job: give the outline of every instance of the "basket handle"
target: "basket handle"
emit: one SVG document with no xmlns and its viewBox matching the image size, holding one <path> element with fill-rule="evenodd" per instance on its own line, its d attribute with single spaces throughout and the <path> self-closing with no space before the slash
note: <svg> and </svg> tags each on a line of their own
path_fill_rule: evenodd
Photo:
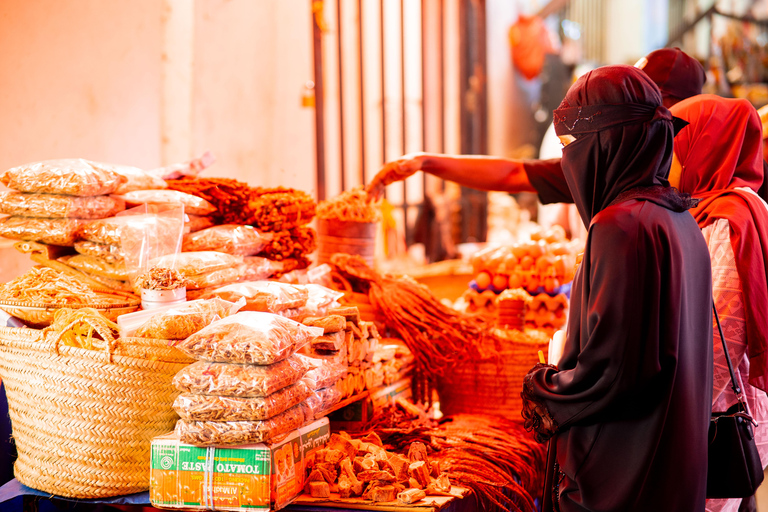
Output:
<svg viewBox="0 0 768 512">
<path fill-rule="evenodd" d="M 46 327 L 46 332 L 52 332 L 55 334 L 53 340 L 54 350 L 57 355 L 61 355 L 60 348 L 61 340 L 65 332 L 66 332 L 73 328 L 75 324 L 79 323 L 81 320 L 75 320 L 67 324 L 61 331 L 56 331 Z M 106 333 L 106 334 L 99 332 L 100 335 L 105 338 L 105 348 L 94 350 L 91 352 L 105 353 L 109 362 L 113 363 L 113 352 L 116 341 L 114 337 L 111 333 Z"/>
</svg>

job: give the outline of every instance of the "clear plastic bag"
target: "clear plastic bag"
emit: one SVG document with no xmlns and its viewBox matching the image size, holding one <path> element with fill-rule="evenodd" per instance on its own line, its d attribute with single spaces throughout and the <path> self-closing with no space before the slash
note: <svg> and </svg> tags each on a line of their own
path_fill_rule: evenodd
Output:
<svg viewBox="0 0 768 512">
<path fill-rule="evenodd" d="M 180 340 L 174 345 L 192 358 L 218 362 L 229 362 L 267 365 L 274 363 L 286 358 L 313 339 L 323 334 L 322 329 L 307 326 L 271 313 L 242 311 L 231 316 L 215 322 L 184 340 Z"/>
<path fill-rule="evenodd" d="M 303 375 L 302 380 L 310 389 L 315 390 L 330 387 L 347 374 L 348 370 L 348 366 L 343 363 L 316 358 L 303 354 L 297 354 L 296 357 L 300 358 L 308 367 L 307 372 Z"/>
<path fill-rule="evenodd" d="M 272 237 L 267 233 L 261 233 L 251 226 L 231 224 L 225 224 L 204 229 L 184 236 L 182 251 L 186 252 L 195 251 L 216 251 L 234 255 L 247 256 L 257 254 Z"/>
<path fill-rule="evenodd" d="M 173 383 L 176 388 L 182 392 L 200 394 L 237 397 L 264 397 L 293 384 L 303 377 L 308 368 L 307 363 L 295 354 L 285 359 L 270 365 L 262 365 L 219 363 L 204 361 L 199 361 L 180 370 L 174 378 Z"/>
<path fill-rule="evenodd" d="M 121 195 L 130 192 L 138 190 L 163 189 L 167 188 L 167 183 L 161 178 L 139 168 L 135 167 L 120 165 L 113 165 L 113 171 L 124 177 L 125 181 L 119 185 L 113 194 Z"/>
<path fill-rule="evenodd" d="M 153 212 L 139 207 L 122 212 L 118 216 L 84 222 L 80 234 L 81 239 L 97 243 L 120 246 L 125 253 L 121 238 L 123 231 L 127 229 L 141 233 L 147 232 L 158 233 L 156 237 L 158 242 L 168 240 L 167 245 L 171 247 L 180 246 L 183 222 L 183 217 L 180 209 L 172 209 L 161 212 Z M 178 231 L 176 243 L 173 234 Z"/>
<path fill-rule="evenodd" d="M 136 206 L 143 204 L 180 204 L 184 206 L 184 212 L 188 214 L 199 215 L 208 215 L 216 211 L 216 207 L 206 200 L 196 196 L 175 190 L 163 189 L 159 190 L 135 190 L 127 193 L 120 196 L 130 208 Z"/>
<path fill-rule="evenodd" d="M 312 283 L 304 285 L 298 285 L 298 287 L 306 289 L 308 294 L 307 302 L 303 308 L 303 313 L 308 316 L 323 316 L 327 315 L 329 310 L 340 306 L 339 300 L 344 296 L 343 292 L 336 291 L 321 285 Z"/>
<path fill-rule="evenodd" d="M 243 259 L 245 267 L 244 274 L 242 278 L 245 281 L 259 281 L 268 279 L 276 273 L 277 269 L 273 261 L 262 257 L 254 256 L 247 256 Z"/>
<path fill-rule="evenodd" d="M 251 397 L 247 398 L 192 394 L 180 394 L 173 403 L 173 407 L 183 420 L 192 421 L 255 421 L 269 419 L 299 404 L 308 398 L 312 392 L 304 382 L 300 381 L 264 397 Z"/>
<path fill-rule="evenodd" d="M 235 304 L 219 299 L 192 301 L 176 305 L 155 314 L 138 326 L 132 335 L 139 337 L 172 340 L 184 339 L 194 334 L 206 326 L 216 321 L 236 313 L 242 304 Z M 127 327 L 126 334 L 131 335 Z"/>
<path fill-rule="evenodd" d="M 79 254 L 96 257 L 110 263 L 122 263 L 124 260 L 121 247 L 119 245 L 109 244 L 102 244 L 97 242 L 93 242 L 85 240 L 82 240 L 75 242 L 74 247 Z"/>
<path fill-rule="evenodd" d="M 344 397 L 342 391 L 335 386 L 331 386 L 326 388 L 318 389 L 303 402 L 300 406 L 307 421 L 320 418 L 324 416 L 335 406 L 342 401 Z"/>
<path fill-rule="evenodd" d="M 129 280 L 134 287 L 137 278 L 147 272 L 154 266 L 152 261 L 164 255 L 174 255 L 180 251 L 183 232 L 183 226 L 184 218 L 183 207 L 168 205 L 143 205 L 138 207 L 129 209 L 115 217 L 120 223 L 124 223 L 116 232 L 123 255 Z"/>
<path fill-rule="evenodd" d="M 305 306 L 308 298 L 308 290 L 296 286 L 274 281 L 254 281 L 231 284 L 214 290 L 210 295 L 219 297 L 225 300 L 235 301 L 245 297 L 246 303 L 242 311 L 256 311 L 276 313 L 286 310 Z"/>
<path fill-rule="evenodd" d="M 48 194 L 26 193 L 10 191 L 0 191 L 0 213 L 29 217 L 56 218 L 70 218 L 93 219 L 110 217 L 125 209 L 125 203 L 118 198 L 106 195 L 81 197 L 56 194 Z"/>
<path fill-rule="evenodd" d="M 0 182 L 12 189 L 23 192 L 72 195 L 77 196 L 90 196 L 112 194 L 125 181 L 124 177 L 115 172 L 114 165 L 90 161 L 83 159 L 59 159 L 30 163 L 12 168 L 0 174 Z"/>
<path fill-rule="evenodd" d="M 189 281 L 186 289 L 193 290 L 218 286 L 238 281 L 244 275 L 245 269 L 242 257 L 214 251 L 198 251 L 196 252 L 184 252 L 176 254 L 170 254 L 154 259 L 150 262 L 151 267 L 173 268 Z M 237 298 L 232 299 L 221 297 L 232 302 L 237 302 Z M 212 296 L 201 296 L 197 298 L 212 298 Z"/>
<path fill-rule="evenodd" d="M 79 254 L 75 255 L 70 255 L 59 258 L 58 260 L 72 267 L 89 274 L 121 281 L 126 281 L 128 277 L 124 263 L 111 263 L 96 257 Z"/>
<path fill-rule="evenodd" d="M 158 267 L 172 268 L 180 272 L 183 276 L 188 277 L 198 274 L 204 274 L 238 266 L 242 264 L 242 257 L 214 251 L 198 251 L 196 252 L 186 252 L 175 254 L 168 254 L 152 260 L 151 266 Z"/>
<path fill-rule="evenodd" d="M 12 239 L 38 242 L 51 245 L 66 246 L 73 246 L 78 239 L 80 228 L 83 222 L 79 219 L 61 218 L 40 218 L 11 216 L 0 219 L 0 236 Z"/>
<path fill-rule="evenodd" d="M 301 426 L 305 420 L 303 409 L 301 405 L 297 405 L 269 419 L 260 421 L 235 421 L 227 422 L 178 420 L 175 431 L 181 442 L 198 446 L 229 445 L 249 444 L 266 442 L 273 438 L 289 432 Z"/>
<path fill-rule="evenodd" d="M 218 287 L 239 281 L 245 273 L 245 264 L 240 264 L 236 266 L 218 270 L 202 274 L 198 274 L 187 276 L 187 278 L 191 283 L 187 288 L 191 290 L 205 288 Z"/>
<path fill-rule="evenodd" d="M 210 216 L 204 216 L 189 214 L 185 214 L 184 233 L 193 233 L 205 229 L 209 228 L 215 225 L 214 219 Z"/>
</svg>

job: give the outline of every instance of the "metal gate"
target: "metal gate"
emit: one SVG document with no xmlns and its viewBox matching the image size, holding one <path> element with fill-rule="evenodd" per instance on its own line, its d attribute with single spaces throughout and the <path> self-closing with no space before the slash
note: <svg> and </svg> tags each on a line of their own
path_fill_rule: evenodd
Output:
<svg viewBox="0 0 768 512">
<path fill-rule="evenodd" d="M 316 114 L 316 160 L 318 197 L 324 199 L 368 182 L 384 163 L 411 152 L 467 153 L 484 154 L 487 150 L 485 71 L 485 0 L 310 0 L 313 13 L 314 94 Z M 445 191 L 445 183 L 418 173 L 404 182 L 389 185 L 386 197 L 392 205 L 402 241 L 407 245 L 414 243 L 417 217 L 424 213 L 425 197 L 432 191 Z M 457 242 L 470 237 L 481 240 L 485 238 L 485 194 L 467 190 L 460 193 L 461 209 Z"/>
</svg>

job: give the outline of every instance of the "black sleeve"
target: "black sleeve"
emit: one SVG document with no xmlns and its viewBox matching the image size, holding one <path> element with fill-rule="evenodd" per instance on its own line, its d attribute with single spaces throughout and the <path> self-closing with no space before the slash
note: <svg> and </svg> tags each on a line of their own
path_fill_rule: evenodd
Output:
<svg viewBox="0 0 768 512">
<path fill-rule="evenodd" d="M 573 203 L 573 198 L 563 174 L 560 158 L 544 160 L 530 160 L 523 163 L 524 169 L 531 184 L 537 191 L 540 200 L 542 204 L 559 203 Z"/>
</svg>

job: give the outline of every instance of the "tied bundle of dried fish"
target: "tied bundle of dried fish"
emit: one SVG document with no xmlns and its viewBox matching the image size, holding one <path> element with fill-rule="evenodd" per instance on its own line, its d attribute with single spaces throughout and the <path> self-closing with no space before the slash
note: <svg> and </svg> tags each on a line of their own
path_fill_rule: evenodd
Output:
<svg viewBox="0 0 768 512">
<path fill-rule="evenodd" d="M 439 424 L 427 423 L 418 428 L 413 428 L 409 419 L 405 419 L 400 425 L 376 430 L 386 444 L 397 449 L 403 449 L 415 442 L 421 442 L 429 448 L 429 458 L 437 461 L 453 483 L 471 489 L 482 510 L 502 510 L 510 512 L 536 512 L 534 498 L 540 498 L 543 483 L 546 446 L 536 442 L 530 433 L 526 432 L 521 422 L 512 421 L 499 416 L 475 415 L 456 415 L 442 420 Z M 390 412 L 390 408 L 381 411 L 382 416 Z"/>
<path fill-rule="evenodd" d="M 260 229 L 267 231 L 277 231 L 288 230 L 308 224 L 315 216 L 317 205 L 312 197 L 308 193 L 294 189 L 278 187 L 273 189 L 255 189 L 255 196 L 248 204 L 253 213 L 253 217 L 248 223 Z"/>
<path fill-rule="evenodd" d="M 270 259 L 280 261 L 296 258 L 302 258 L 311 253 L 317 248 L 317 236 L 315 230 L 310 227 L 303 226 L 292 229 L 274 232 L 269 240 L 266 240 L 264 245 L 257 254 Z"/>
<path fill-rule="evenodd" d="M 377 222 L 380 218 L 380 213 L 378 209 L 369 202 L 367 194 L 361 185 L 345 192 L 332 199 L 319 202 L 317 209 L 317 217 L 320 219 L 330 219 L 343 221 L 364 222 Z"/>
<path fill-rule="evenodd" d="M 368 294 L 372 306 L 381 313 L 387 327 L 393 329 L 406 344 L 414 356 L 417 364 L 430 375 L 443 375 L 460 360 L 467 357 L 479 357 L 481 347 L 486 336 L 485 322 L 482 318 L 461 313 L 441 303 L 427 287 L 406 276 L 398 277 L 379 274 L 368 266 L 364 259 L 358 255 L 338 253 L 331 257 L 331 265 L 347 280 L 355 283 L 358 289 Z"/>
<path fill-rule="evenodd" d="M 169 188 L 191 194 L 205 199 L 216 207 L 216 211 L 212 216 L 217 224 L 246 224 L 254 216 L 249 206 L 249 202 L 254 193 L 254 189 L 247 184 L 230 178 L 203 178 L 185 177 L 180 179 L 167 181 Z"/>
</svg>

